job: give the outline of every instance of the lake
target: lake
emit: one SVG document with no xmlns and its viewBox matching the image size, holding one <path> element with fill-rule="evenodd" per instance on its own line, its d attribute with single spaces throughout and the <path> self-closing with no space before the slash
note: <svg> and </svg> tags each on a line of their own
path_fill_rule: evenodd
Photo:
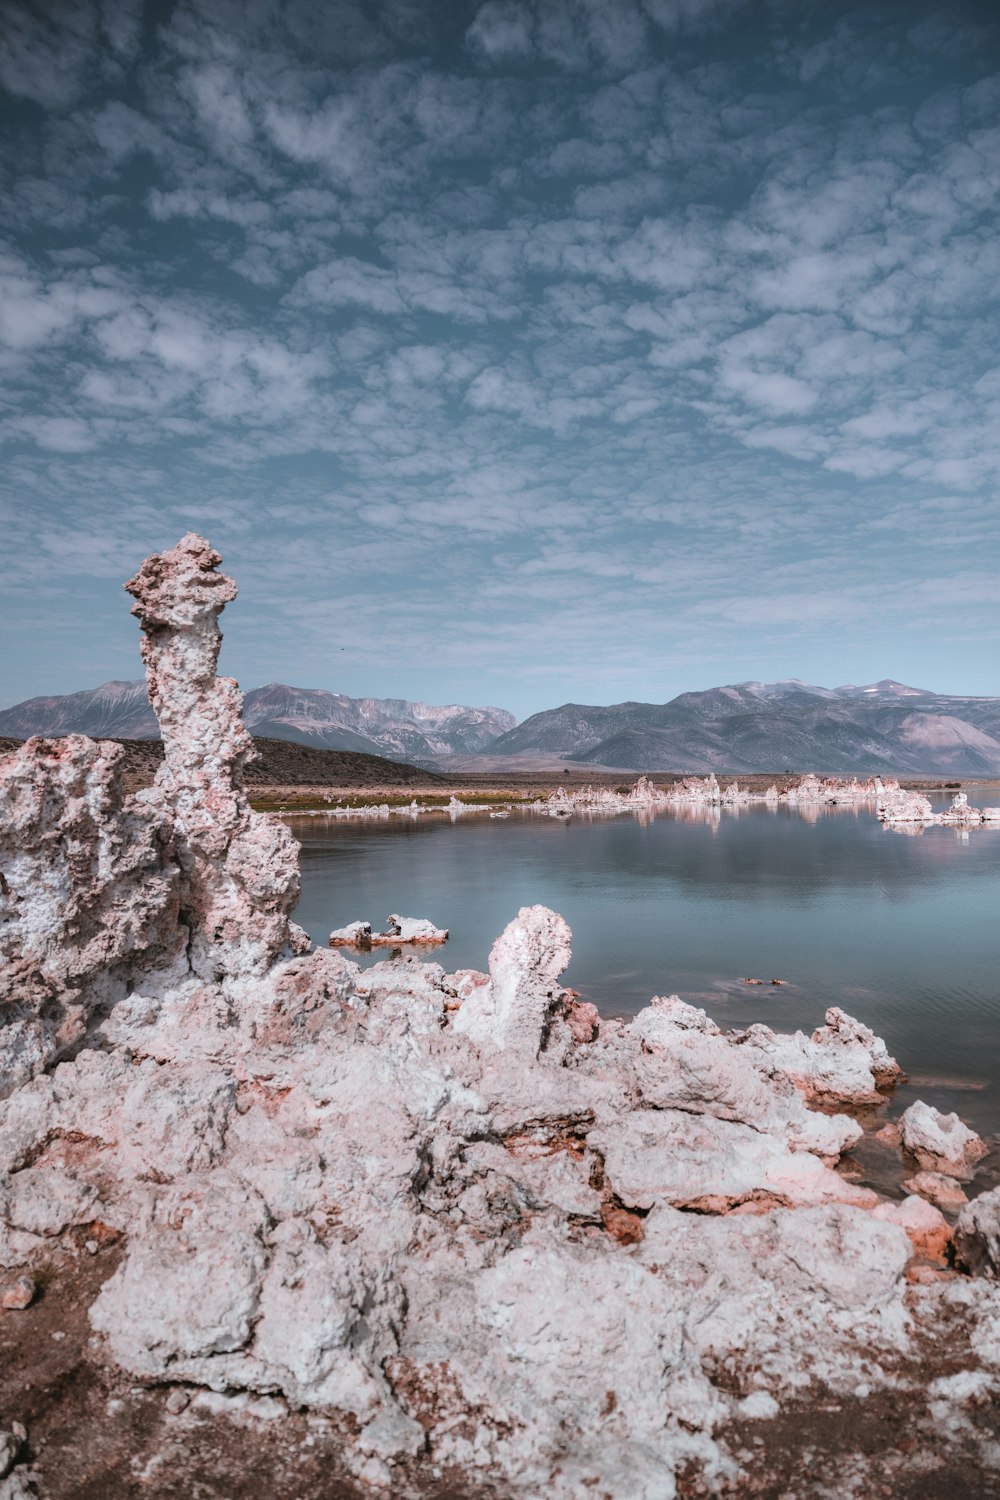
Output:
<svg viewBox="0 0 1000 1500">
<path fill-rule="evenodd" d="M 734 813 L 681 809 L 653 817 L 569 818 L 515 810 L 505 821 L 474 812 L 452 820 L 439 813 L 366 822 L 317 817 L 289 819 L 301 844 L 302 895 L 295 918 L 323 945 L 331 929 L 361 918 L 380 928 L 388 912 L 424 917 L 451 931 L 450 942 L 426 955 L 448 968 L 486 968 L 491 943 L 523 904 L 541 903 L 563 914 L 573 931 L 573 958 L 564 980 L 607 1014 L 632 1015 L 655 994 L 676 993 L 729 1028 L 761 1021 L 779 1030 L 814 1029 L 829 1005 L 840 1005 L 882 1035 L 910 1078 L 890 1109 L 895 1115 L 918 1095 L 943 1110 L 954 1110 L 983 1134 L 1000 1130 L 1000 828 L 932 828 L 910 836 L 882 827 L 868 808 L 800 810 L 754 806 Z M 998 801 L 997 788 L 965 787 L 974 805 Z M 350 957 L 369 963 L 388 956 L 384 950 Z"/>
</svg>

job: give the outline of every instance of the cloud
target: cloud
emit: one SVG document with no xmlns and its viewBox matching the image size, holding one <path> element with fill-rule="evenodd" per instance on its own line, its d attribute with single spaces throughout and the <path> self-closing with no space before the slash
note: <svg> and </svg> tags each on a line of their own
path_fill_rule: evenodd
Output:
<svg viewBox="0 0 1000 1500">
<path fill-rule="evenodd" d="M 712 30 L 741 8 L 743 0 L 644 0 L 643 4 L 620 0 L 612 8 L 595 0 L 489 0 L 478 9 L 464 39 L 471 54 L 492 65 L 541 61 L 571 71 L 581 71 L 591 65 L 619 72 L 640 65 L 651 49 L 658 31 L 668 33 Z"/>
<path fill-rule="evenodd" d="M 1000 88 L 990 33 L 962 7 L 947 21 L 923 4 L 902 13 L 703 0 L 492 0 L 463 9 L 347 0 L 180 0 L 155 28 L 134 4 L 81 3 L 73 8 L 13 5 L 0 78 L 11 93 L 0 192 L 9 241 L 0 257 L 0 427 L 9 473 L 0 497 L 10 544 L 73 592 L 87 576 L 115 577 L 115 551 L 167 545 L 199 509 L 250 584 L 262 615 L 247 639 L 280 678 L 282 658 L 324 681 L 323 639 L 305 639 L 302 624 L 358 638 L 356 690 L 437 691 L 388 679 L 388 661 L 426 672 L 431 646 L 480 692 L 475 657 L 492 672 L 489 697 L 567 676 L 617 687 L 608 663 L 662 687 L 662 662 L 722 662 L 755 648 L 785 652 L 797 608 L 800 638 L 859 640 L 901 608 L 913 652 L 986 626 L 983 606 L 953 590 L 955 620 L 916 623 L 903 592 L 868 587 L 888 543 L 900 577 L 916 588 L 941 567 L 958 576 L 962 522 L 984 556 L 995 550 L 1000 389 L 991 319 L 1000 255 L 990 216 L 1000 184 Z M 747 600 L 747 577 L 766 573 L 782 600 Z M 25 577 L 0 583 L 23 605 Z"/>
<path fill-rule="evenodd" d="M 56 0 L 6 0 L 0 32 L 0 84 L 13 95 L 30 100 L 50 110 L 64 109 L 82 94 L 94 88 L 96 80 L 118 80 L 139 51 L 141 35 L 141 0 L 76 0 L 72 5 Z"/>
<path fill-rule="evenodd" d="M 98 32 L 97 16 L 94 7 L 86 2 L 69 7 L 52 0 L 49 4 L 11 4 L 4 7 L 2 36 L 0 40 L 0 82 L 10 92 L 49 108 L 59 108 L 71 102 L 82 89 L 86 67 L 95 50 Z"/>
</svg>

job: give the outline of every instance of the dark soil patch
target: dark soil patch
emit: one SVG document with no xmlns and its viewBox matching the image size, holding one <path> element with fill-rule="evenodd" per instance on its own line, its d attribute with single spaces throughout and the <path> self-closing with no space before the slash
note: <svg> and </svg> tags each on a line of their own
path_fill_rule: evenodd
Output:
<svg viewBox="0 0 1000 1500">
<path fill-rule="evenodd" d="M 984 1472 L 976 1438 L 995 1441 L 1000 1432 L 1000 1413 L 992 1404 L 966 1410 L 976 1434 L 936 1427 L 920 1397 L 882 1392 L 862 1399 L 816 1400 L 785 1408 L 775 1419 L 733 1423 L 717 1434 L 740 1461 L 744 1473 L 729 1487 L 707 1486 L 695 1471 L 678 1477 L 678 1500 L 700 1500 L 718 1496 L 730 1500 L 783 1500 L 819 1493 L 876 1500 L 996 1500 L 1000 1495 L 1000 1476 Z"/>
<path fill-rule="evenodd" d="M 21 1421 L 29 1431 L 26 1460 L 46 1500 L 266 1500 L 371 1500 L 371 1491 L 350 1478 L 341 1459 L 347 1429 L 301 1411 L 269 1419 L 222 1415 L 198 1409 L 197 1393 L 185 1385 L 144 1386 L 102 1362 L 100 1342 L 91 1332 L 87 1311 L 120 1259 L 121 1243 L 106 1241 L 95 1254 L 56 1248 L 47 1267 L 34 1267 L 42 1286 L 32 1306 L 22 1312 L 0 1312 L 0 1426 Z M 467 1487 L 459 1477 L 429 1476 L 420 1485 L 421 1500 L 505 1500 L 499 1491 Z M 171 1411 L 184 1395 L 196 1397 L 183 1410 Z M 79 1231 L 81 1247 L 90 1232 Z"/>
</svg>

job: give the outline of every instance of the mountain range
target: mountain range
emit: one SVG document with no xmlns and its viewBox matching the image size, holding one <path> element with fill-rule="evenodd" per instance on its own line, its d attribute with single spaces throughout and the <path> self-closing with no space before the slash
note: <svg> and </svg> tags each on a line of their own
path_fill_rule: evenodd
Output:
<svg viewBox="0 0 1000 1500">
<path fill-rule="evenodd" d="M 402 760 L 433 760 L 440 755 L 477 753 L 518 722 L 513 714 L 499 708 L 452 705 L 440 707 L 399 699 L 352 698 L 327 691 L 272 684 L 245 693 L 244 720 L 253 735 L 294 741 L 319 748 L 356 751 Z M 136 739 L 159 737 L 159 727 L 147 697 L 145 680 L 108 682 L 97 688 L 62 696 L 31 698 L 0 713 L 0 735 L 23 738 L 36 734 L 51 736 L 77 732 L 96 737 Z"/>
<path fill-rule="evenodd" d="M 488 757 L 493 768 L 516 756 L 520 766 L 556 757 L 601 768 L 668 772 L 795 772 L 1000 776 L 1000 698 L 947 696 L 886 679 L 869 685 L 826 688 L 792 679 L 774 683 L 748 682 L 685 693 L 664 704 L 628 702 L 607 706 L 568 704 L 533 715 L 522 723 L 504 709 L 455 705 L 436 707 L 401 699 L 352 698 L 322 690 L 272 684 L 245 693 L 245 720 L 254 734 L 330 749 L 353 750 L 447 767 L 448 757 Z M 0 713 L 0 735 L 22 737 L 82 732 L 98 737 L 151 738 L 159 733 L 142 681 L 108 683 L 99 688 L 58 697 L 30 699 Z"/>
<path fill-rule="evenodd" d="M 534 715 L 498 738 L 489 746 L 489 755 L 562 753 L 575 761 L 646 770 L 776 772 L 787 771 L 1000 775 L 1000 698 L 944 696 L 886 679 L 874 684 L 830 689 L 792 680 L 773 683 L 748 682 L 682 694 L 664 705 L 629 702 L 603 707 L 570 704 Z"/>
</svg>

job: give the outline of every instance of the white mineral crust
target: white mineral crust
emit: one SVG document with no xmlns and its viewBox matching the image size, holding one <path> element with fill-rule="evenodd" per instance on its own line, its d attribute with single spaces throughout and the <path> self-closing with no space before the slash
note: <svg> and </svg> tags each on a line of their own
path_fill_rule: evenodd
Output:
<svg viewBox="0 0 1000 1500">
<path fill-rule="evenodd" d="M 927 798 L 916 792 L 903 790 L 896 781 L 888 780 L 884 783 L 877 781 L 876 814 L 880 820 L 891 823 L 925 823 L 933 821 L 934 816 L 931 803 Z"/>
<path fill-rule="evenodd" d="M 748 1494 L 754 1465 L 726 1423 L 795 1412 L 794 1402 L 853 1398 L 859 1389 L 911 1402 L 940 1374 L 939 1403 L 1000 1394 L 1000 1288 L 940 1270 L 932 1286 L 907 1282 L 914 1248 L 939 1253 L 948 1228 L 922 1198 L 890 1207 L 833 1168 L 861 1128 L 830 1104 L 874 1104 L 899 1071 L 871 1031 L 836 1009 L 812 1036 L 781 1037 L 761 1026 L 730 1035 L 676 997 L 658 998 L 628 1023 L 602 1018 L 560 983 L 571 953 L 568 925 L 545 906 L 524 906 L 492 947 L 488 975 L 402 957 L 362 970 L 334 948 L 307 952 L 289 917 L 296 890 L 294 842 L 280 824 L 249 811 L 239 777 L 249 752 L 235 684 L 214 677 L 218 608 L 234 593 L 209 545 L 194 536 L 146 563 L 133 581 L 153 699 L 162 721 L 168 758 L 151 794 L 122 798 L 113 750 L 88 741 L 32 742 L 0 765 L 0 865 L 4 878 L 2 1046 L 10 1094 L 0 1105 L 0 1267 L 25 1273 L 94 1220 L 123 1232 L 125 1256 L 89 1312 L 105 1358 L 140 1380 L 202 1387 L 202 1413 L 290 1405 L 349 1417 L 344 1457 L 372 1494 L 406 1498 L 446 1469 L 519 1498 L 671 1500 L 678 1468 Z M 966 1263 L 996 1268 L 996 1211 L 985 1196 L 960 1217 Z"/>
<path fill-rule="evenodd" d="M 979 1136 L 965 1125 L 955 1113 L 945 1115 L 922 1101 L 916 1101 L 901 1116 L 899 1124 L 903 1146 L 922 1166 L 955 1177 L 968 1177 L 975 1163 L 985 1155 L 987 1149 Z"/>
</svg>

